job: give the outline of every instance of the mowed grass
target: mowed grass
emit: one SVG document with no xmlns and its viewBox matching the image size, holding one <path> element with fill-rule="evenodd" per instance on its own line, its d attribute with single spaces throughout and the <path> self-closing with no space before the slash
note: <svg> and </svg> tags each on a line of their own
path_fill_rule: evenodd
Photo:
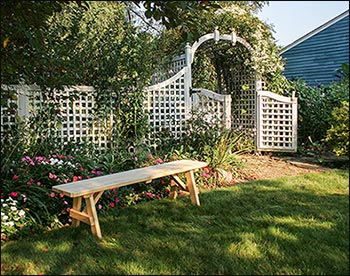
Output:
<svg viewBox="0 0 350 276">
<path fill-rule="evenodd" d="M 200 191 L 201 207 L 192 205 L 188 196 L 179 197 L 176 201 L 162 199 L 118 210 L 113 214 L 99 216 L 103 238 L 100 240 L 91 235 L 88 225 L 83 224 L 78 228 L 67 227 L 16 241 L 5 243 L 2 247 L 1 254 L 2 274 L 63 275 L 104 275 L 108 274 L 137 275 L 145 274 L 154 275 L 166 274 L 171 275 L 208 274 L 212 275 L 227 274 L 234 275 L 249 274 L 284 275 L 288 274 L 327 275 L 349 275 L 349 171 L 335 170 L 334 171 L 268 180 L 249 182 L 231 187 Z"/>
</svg>

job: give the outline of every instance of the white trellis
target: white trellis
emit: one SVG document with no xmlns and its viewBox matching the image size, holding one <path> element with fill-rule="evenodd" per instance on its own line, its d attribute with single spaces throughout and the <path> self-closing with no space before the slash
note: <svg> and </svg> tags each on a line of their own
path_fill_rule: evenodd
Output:
<svg viewBox="0 0 350 276">
<path fill-rule="evenodd" d="M 257 104 L 258 108 L 257 119 L 258 117 L 257 147 L 262 150 L 267 149 L 272 150 L 295 151 L 297 144 L 297 99 L 294 94 L 291 98 L 278 95 L 268 91 L 258 91 L 258 99 Z"/>
<path fill-rule="evenodd" d="M 297 100 L 294 96 L 290 98 L 280 96 L 271 92 L 261 92 L 261 81 L 257 79 L 255 73 L 238 66 L 223 70 L 220 77 L 229 81 L 221 85 L 221 94 L 202 88 L 192 88 L 192 65 L 196 51 L 203 43 L 212 40 L 216 43 L 220 40 L 230 42 L 233 48 L 238 42 L 251 52 L 251 46 L 243 38 L 237 37 L 233 30 L 231 34 L 221 35 L 216 27 L 214 32 L 203 36 L 191 46 L 187 44 L 185 48 L 185 54 L 173 60 L 174 61 L 164 73 L 159 72 L 153 81 L 161 81 L 145 89 L 146 96 L 145 106 L 148 116 L 148 121 L 153 128 L 155 132 L 166 130 L 170 132 L 176 137 L 181 137 L 185 126 L 192 110 L 199 110 L 206 113 L 208 123 L 213 118 L 221 121 L 222 125 L 254 134 L 257 151 L 297 151 Z M 209 110 L 212 115 L 207 115 Z M 165 76 L 170 76 L 166 80 Z"/>
<path fill-rule="evenodd" d="M 221 35 L 217 29 L 214 32 L 203 36 L 191 46 L 187 44 L 185 48 L 185 54 L 174 59 L 166 70 L 160 70 L 152 78 L 152 85 L 144 89 L 145 96 L 144 109 L 154 133 L 160 131 L 168 131 L 174 136 L 179 138 L 185 133 L 186 123 L 191 117 L 192 111 L 200 111 L 206 113 L 205 119 L 209 122 L 215 119 L 228 128 L 238 129 L 254 134 L 257 151 L 297 151 L 297 100 L 294 95 L 290 98 L 280 96 L 271 92 L 261 91 L 261 81 L 256 79 L 254 72 L 249 73 L 242 67 L 234 67 L 221 70 L 220 79 L 226 79 L 226 83 L 221 83 L 219 93 L 205 89 L 192 87 L 192 65 L 196 51 L 203 43 L 212 40 L 216 43 L 220 40 L 229 42 L 234 48 L 237 42 L 250 51 L 251 47 L 244 39 L 237 37 L 234 31 L 230 34 Z M 62 91 L 54 91 L 60 99 L 61 115 L 63 119 L 62 127 L 58 130 L 63 143 L 70 141 L 78 141 L 84 139 L 94 142 L 99 148 L 106 148 L 112 133 L 114 118 L 113 114 L 103 121 L 94 118 L 95 100 L 93 94 L 94 88 L 85 86 L 68 87 Z M 39 87 L 25 85 L 1 86 L 1 90 L 15 90 L 18 97 L 8 100 L 8 107 L 2 107 L 1 114 L 1 133 L 6 125 L 12 125 L 16 123 L 16 115 L 25 120 L 40 107 Z M 74 101 L 68 100 L 68 95 L 77 90 L 77 97 Z M 14 105 L 18 104 L 18 110 L 11 110 Z"/>
<path fill-rule="evenodd" d="M 60 117 L 62 118 L 62 124 L 60 128 L 56 129 L 57 134 L 59 134 L 62 143 L 64 144 L 68 141 L 80 141 L 85 140 L 93 142 L 99 148 L 106 148 L 110 134 L 109 131 L 113 124 L 113 120 L 112 116 L 106 120 L 102 121 L 94 118 L 94 114 L 95 100 L 93 94 L 95 88 L 88 86 L 74 86 L 72 87 L 67 87 L 63 90 L 58 91 L 54 91 L 55 96 L 59 98 Z M 16 92 L 17 97 L 9 101 L 7 106 L 2 107 L 1 114 L 1 133 L 6 126 L 15 125 L 17 120 L 16 116 L 23 121 L 27 120 L 33 114 L 42 108 L 43 99 L 41 98 L 40 87 L 33 85 L 2 85 L 1 90 L 11 90 Z M 72 101 L 68 98 L 73 92 L 77 95 L 76 99 Z M 11 102 L 19 107 L 15 110 L 11 111 Z"/>
</svg>

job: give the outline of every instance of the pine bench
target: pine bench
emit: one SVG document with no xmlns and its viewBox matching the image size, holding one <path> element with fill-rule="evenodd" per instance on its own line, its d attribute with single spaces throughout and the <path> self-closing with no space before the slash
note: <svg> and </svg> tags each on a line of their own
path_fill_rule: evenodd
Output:
<svg viewBox="0 0 350 276">
<path fill-rule="evenodd" d="M 179 190 L 183 190 L 189 192 L 191 200 L 193 204 L 200 205 L 198 190 L 195 183 L 194 172 L 201 168 L 206 167 L 207 163 L 199 161 L 187 160 L 179 160 L 146 167 L 125 171 L 84 180 L 57 185 L 52 187 L 53 192 L 61 193 L 69 197 L 73 198 L 73 205 L 69 212 L 72 219 L 72 227 L 78 227 L 81 221 L 89 225 L 93 234 L 102 239 L 101 231 L 95 205 L 102 195 L 104 191 L 111 189 L 143 182 L 149 183 L 153 180 L 164 177 L 170 176 L 170 191 L 169 198 L 176 199 Z M 185 174 L 186 184 L 180 179 L 180 174 Z M 85 207 L 82 211 L 82 200 L 85 199 Z"/>
</svg>

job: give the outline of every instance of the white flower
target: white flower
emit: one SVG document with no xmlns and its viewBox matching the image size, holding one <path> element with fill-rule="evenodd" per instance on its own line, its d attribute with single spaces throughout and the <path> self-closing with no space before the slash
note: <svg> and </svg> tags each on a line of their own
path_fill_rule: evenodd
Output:
<svg viewBox="0 0 350 276">
<path fill-rule="evenodd" d="M 25 215 L 25 211 L 24 210 L 20 210 L 18 214 L 20 217 L 24 216 Z"/>
<path fill-rule="evenodd" d="M 17 207 L 11 206 L 10 209 L 12 211 L 17 211 Z"/>
<path fill-rule="evenodd" d="M 2 220 L 7 220 L 9 217 L 7 215 L 3 215 L 5 216 L 2 216 Z"/>
</svg>

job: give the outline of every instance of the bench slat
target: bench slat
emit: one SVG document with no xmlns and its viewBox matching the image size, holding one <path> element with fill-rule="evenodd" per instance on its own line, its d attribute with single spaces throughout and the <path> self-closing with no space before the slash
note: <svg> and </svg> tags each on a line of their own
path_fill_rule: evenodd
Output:
<svg viewBox="0 0 350 276">
<path fill-rule="evenodd" d="M 70 183 L 57 185 L 52 187 L 52 190 L 56 192 L 61 193 L 73 198 L 93 193 L 137 183 L 149 181 L 162 177 L 195 170 L 207 166 L 208 164 L 204 162 L 191 160 L 180 160 L 147 167 L 130 170 L 113 174 L 93 178 Z"/>
</svg>

